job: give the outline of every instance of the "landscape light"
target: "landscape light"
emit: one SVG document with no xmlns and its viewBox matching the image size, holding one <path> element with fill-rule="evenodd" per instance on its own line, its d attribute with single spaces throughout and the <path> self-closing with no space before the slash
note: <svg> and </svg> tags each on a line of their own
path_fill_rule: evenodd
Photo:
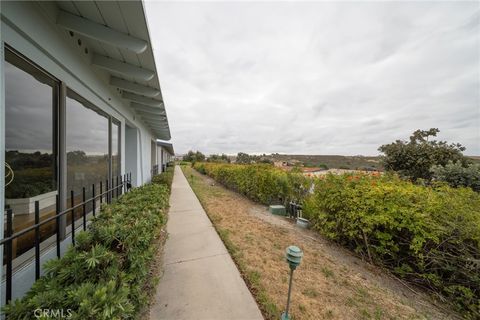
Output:
<svg viewBox="0 0 480 320">
<path fill-rule="evenodd" d="M 303 256 L 303 253 L 301 249 L 296 246 L 289 246 L 286 250 L 286 259 L 289 265 L 290 269 L 290 276 L 288 293 L 286 309 L 284 313 L 282 313 L 281 318 L 281 320 L 290 320 L 289 314 L 288 314 L 290 303 L 291 290 L 292 286 L 293 275 L 293 271 L 299 266 Z"/>
</svg>

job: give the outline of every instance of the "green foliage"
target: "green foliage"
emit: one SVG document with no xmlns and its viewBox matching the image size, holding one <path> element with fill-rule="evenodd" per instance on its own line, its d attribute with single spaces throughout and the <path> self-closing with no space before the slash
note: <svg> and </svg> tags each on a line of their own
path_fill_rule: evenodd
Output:
<svg viewBox="0 0 480 320">
<path fill-rule="evenodd" d="M 190 150 L 187 154 L 183 156 L 183 161 L 185 161 L 193 163 L 197 162 L 201 162 L 205 160 L 205 155 L 199 151 L 193 152 L 195 151 Z"/>
<path fill-rule="evenodd" d="M 480 192 L 480 164 L 468 164 L 466 167 L 462 165 L 462 163 L 458 161 L 454 163 L 450 161 L 449 163 L 444 166 L 437 165 L 432 167 L 431 170 L 434 180 L 447 182 L 450 186 L 455 187 L 469 187 L 478 192 Z"/>
<path fill-rule="evenodd" d="M 266 204 L 271 204 L 279 201 L 284 203 L 290 200 L 301 200 L 305 196 L 309 189 L 312 181 L 298 172 L 287 172 L 266 164 L 254 164 L 250 165 L 232 164 L 200 163 L 195 163 L 194 168 L 202 174 L 207 174 L 227 187 L 237 191 L 254 200 Z"/>
<path fill-rule="evenodd" d="M 164 185 L 158 184 L 151 184 L 133 190 L 119 198 L 117 202 L 102 207 L 102 213 L 92 221 L 87 232 L 78 233 L 76 246 L 69 249 L 61 259 L 48 261 L 44 266 L 45 275 L 37 281 L 26 295 L 4 307 L 4 311 L 8 319 L 32 319 L 34 309 L 71 309 L 72 319 L 133 319 L 140 308 L 147 302 L 147 293 L 145 288 L 150 280 L 149 267 L 156 251 L 155 240 L 158 236 L 162 225 L 166 222 L 165 211 L 168 206 L 169 189 Z"/>
<path fill-rule="evenodd" d="M 469 318 L 479 317 L 480 297 L 480 195 L 468 188 L 452 188 L 444 184 L 436 184 L 430 187 L 420 186 L 391 175 L 376 176 L 372 175 L 342 175 L 338 176 L 329 174 L 323 179 L 316 179 L 314 194 L 306 199 L 303 213 L 313 224 L 314 228 L 327 237 L 365 256 L 371 256 L 374 261 L 391 269 L 399 275 L 416 283 L 442 294 Z"/>
<path fill-rule="evenodd" d="M 168 187 L 169 190 L 171 190 L 171 186 L 173 181 L 174 169 L 174 167 L 167 167 L 165 172 L 162 173 L 154 176 L 152 179 L 152 183 L 157 184 L 162 184 Z"/>
<path fill-rule="evenodd" d="M 388 171 L 395 171 L 403 177 L 413 180 L 422 179 L 429 181 L 432 177 L 431 167 L 435 165 L 445 165 L 450 161 L 461 161 L 464 166 L 467 161 L 462 152 L 466 149 L 459 144 L 449 144 L 445 141 L 429 140 L 430 137 L 436 137 L 439 130 L 435 128 L 426 131 L 420 130 L 415 131 L 408 142 L 399 140 L 392 143 L 381 146 L 378 150 L 386 155 L 382 159 L 384 167 Z"/>
<path fill-rule="evenodd" d="M 263 163 L 268 164 L 273 164 L 273 162 L 264 155 L 260 156 L 261 155 L 250 155 L 246 153 L 240 152 L 237 155 L 236 159 L 236 163 L 241 164 Z"/>
<path fill-rule="evenodd" d="M 208 157 L 207 162 L 228 163 L 232 162 L 231 161 L 229 157 L 225 154 L 217 155 L 218 154 L 213 154 Z"/>
</svg>

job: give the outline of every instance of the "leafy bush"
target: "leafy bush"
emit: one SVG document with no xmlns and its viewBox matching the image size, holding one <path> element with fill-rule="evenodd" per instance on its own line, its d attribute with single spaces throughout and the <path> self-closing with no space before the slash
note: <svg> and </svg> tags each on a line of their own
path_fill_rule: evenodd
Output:
<svg viewBox="0 0 480 320">
<path fill-rule="evenodd" d="M 266 204 L 271 204 L 279 201 L 284 203 L 290 200 L 301 200 L 307 193 L 311 184 L 311 180 L 305 177 L 301 173 L 295 172 L 287 172 L 267 164 L 244 165 L 236 164 L 202 163 L 195 163 L 194 168 L 199 172 L 210 176 L 227 187 L 243 194 L 253 200 Z"/>
<path fill-rule="evenodd" d="M 170 191 L 173 180 L 174 168 L 175 167 L 167 167 L 165 172 L 159 174 L 154 176 L 152 179 L 152 183 L 157 184 L 162 184 L 168 187 Z"/>
<path fill-rule="evenodd" d="M 465 167 L 462 163 L 458 161 L 454 163 L 450 161 L 447 165 L 443 166 L 434 166 L 430 169 L 433 174 L 433 179 L 437 181 L 442 181 L 447 182 L 450 186 L 455 187 L 469 187 L 478 192 L 480 192 L 480 164 L 470 164 Z"/>
<path fill-rule="evenodd" d="M 76 238 L 76 246 L 69 249 L 61 259 L 48 261 L 44 266 L 45 275 L 38 280 L 24 297 L 11 303 L 4 308 L 7 319 L 33 319 L 34 309 L 71 309 L 72 319 L 131 319 L 147 301 L 147 288 L 150 280 L 149 265 L 153 258 L 156 250 L 155 241 L 162 226 L 166 221 L 164 213 L 168 205 L 169 190 L 166 186 L 159 184 L 151 184 L 133 190 L 119 198 L 117 202 L 102 207 L 102 213 L 92 220 L 87 232 L 80 232 Z"/>
<path fill-rule="evenodd" d="M 480 314 L 480 195 L 467 188 L 452 188 L 444 184 L 438 184 L 431 187 L 420 186 L 391 175 L 378 176 L 366 175 L 328 175 L 323 179 L 316 179 L 314 194 L 306 199 L 304 207 L 304 214 L 313 224 L 315 229 L 327 237 L 370 258 L 376 262 L 392 269 L 395 273 L 416 283 L 444 295 L 469 318 L 477 318 Z"/>
</svg>

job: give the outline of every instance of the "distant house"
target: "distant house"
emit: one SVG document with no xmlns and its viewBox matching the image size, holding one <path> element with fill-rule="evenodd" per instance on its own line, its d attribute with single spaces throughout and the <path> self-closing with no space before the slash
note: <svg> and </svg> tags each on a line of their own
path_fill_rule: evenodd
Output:
<svg viewBox="0 0 480 320">
<path fill-rule="evenodd" d="M 101 201 L 108 201 L 131 186 L 139 186 L 150 181 L 152 174 L 173 158 L 173 145 L 156 140 L 168 141 L 171 137 L 169 125 L 158 77 L 143 5 L 141 1 L 10 1 L 1 1 L 1 24 L 0 107 L 2 118 L 0 122 L 0 159 L 2 163 L 0 175 L 0 209 L 1 221 L 6 221 L 8 211 L 13 215 L 13 234 L 34 225 L 34 209 L 38 202 L 40 217 L 51 217 L 80 201 L 84 192 L 89 196 L 102 194 L 86 207 L 89 213 L 99 208 Z M 2 276 L 1 305 L 8 299 L 22 296 L 31 286 L 38 275 L 35 268 L 32 232 L 12 241 L 13 270 L 0 266 Z M 62 255 L 69 244 L 73 227 L 62 216 L 59 230 L 42 228 L 40 262 Z M 3 244 L 0 259 L 7 264 L 5 243 Z M 55 235 L 61 233 L 60 245 L 56 245 Z M 3 226 L 0 232 L 2 239 L 7 226 Z M 12 270 L 12 278 L 5 277 Z"/>
</svg>

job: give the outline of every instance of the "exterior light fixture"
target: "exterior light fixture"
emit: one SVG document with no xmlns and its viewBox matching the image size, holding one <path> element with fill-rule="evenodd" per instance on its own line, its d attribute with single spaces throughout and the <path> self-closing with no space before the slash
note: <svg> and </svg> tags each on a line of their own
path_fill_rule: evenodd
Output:
<svg viewBox="0 0 480 320">
<path fill-rule="evenodd" d="M 281 314 L 281 320 L 290 320 L 290 317 L 288 313 L 289 311 L 291 293 L 293 274 L 294 270 L 299 266 L 303 256 L 303 253 L 301 249 L 296 246 L 289 246 L 286 250 L 286 261 L 288 262 L 290 269 L 290 276 L 288 294 L 287 303 L 285 312 Z"/>
</svg>

